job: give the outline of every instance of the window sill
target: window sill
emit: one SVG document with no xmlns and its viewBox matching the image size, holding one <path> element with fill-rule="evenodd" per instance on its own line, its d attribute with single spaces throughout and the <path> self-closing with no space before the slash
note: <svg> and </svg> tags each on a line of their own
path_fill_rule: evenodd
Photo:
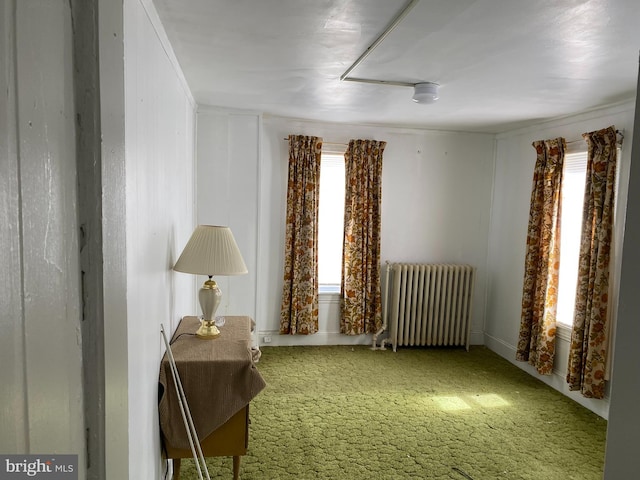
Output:
<svg viewBox="0 0 640 480">
<path fill-rule="evenodd" d="M 331 285 L 322 285 L 319 289 L 319 297 L 318 302 L 324 304 L 340 304 L 340 289 L 339 285 L 335 286 Z"/>
<path fill-rule="evenodd" d="M 324 284 L 319 286 L 318 291 L 319 295 L 339 295 L 340 293 L 340 285 L 336 284 Z"/>
</svg>

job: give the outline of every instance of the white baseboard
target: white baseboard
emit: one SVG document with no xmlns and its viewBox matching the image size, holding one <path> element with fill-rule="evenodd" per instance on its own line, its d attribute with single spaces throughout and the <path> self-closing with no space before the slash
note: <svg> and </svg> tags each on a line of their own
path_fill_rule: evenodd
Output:
<svg viewBox="0 0 640 480">
<path fill-rule="evenodd" d="M 470 345 L 484 345 L 484 332 L 480 331 L 471 331 L 470 336 Z"/>
<path fill-rule="evenodd" d="M 516 347 L 507 343 L 488 334 L 484 334 L 484 341 L 485 346 L 522 370 L 580 404 L 603 418 L 608 419 L 609 409 L 609 400 L 606 396 L 605 399 L 599 400 L 587 398 L 583 396 L 578 392 L 570 391 L 566 382 L 564 373 L 554 369 L 553 375 L 540 375 L 532 366 L 527 363 L 516 360 Z"/>
<path fill-rule="evenodd" d="M 345 335 L 338 332 L 320 332 L 310 335 L 282 335 L 277 331 L 259 331 L 257 337 L 257 342 L 260 347 L 271 346 L 318 346 L 341 345 L 372 345 L 373 339 L 373 335 L 369 334 L 363 335 Z M 484 333 L 480 331 L 470 333 L 470 345 L 484 345 Z M 378 345 L 380 345 L 380 340 L 387 337 L 387 332 L 385 332 L 378 337 Z"/>
<path fill-rule="evenodd" d="M 345 335 L 338 332 L 320 332 L 310 335 L 282 335 L 277 331 L 259 331 L 257 340 L 260 347 L 277 346 L 319 346 L 342 345 L 372 345 L 372 340 L 373 336 L 371 334 L 355 335 Z"/>
</svg>

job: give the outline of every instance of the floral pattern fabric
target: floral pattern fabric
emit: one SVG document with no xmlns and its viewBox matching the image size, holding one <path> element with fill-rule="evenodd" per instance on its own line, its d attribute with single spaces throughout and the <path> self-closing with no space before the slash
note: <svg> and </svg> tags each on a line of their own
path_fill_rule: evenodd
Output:
<svg viewBox="0 0 640 480">
<path fill-rule="evenodd" d="M 341 333 L 351 335 L 367 333 L 375 333 L 381 328 L 382 322 L 381 288 L 380 283 L 380 246 L 382 179 L 382 159 L 386 142 L 370 140 L 351 140 L 345 154 L 345 203 L 341 293 Z"/>
<path fill-rule="evenodd" d="M 289 157 L 286 220 L 284 266 L 284 278 L 280 324 L 280 334 L 312 334 L 318 332 L 318 214 L 320 169 L 322 138 L 311 136 L 289 135 Z"/>
<path fill-rule="evenodd" d="M 573 325 L 567 377 L 570 390 L 580 390 L 585 397 L 601 399 L 605 393 L 605 375 L 607 354 L 609 271 L 613 224 L 617 152 L 617 139 L 615 127 L 611 126 L 605 129 L 583 135 L 588 144 L 587 173 L 586 177 L 578 277 Z"/>
<path fill-rule="evenodd" d="M 537 155 L 534 172 L 526 250 L 520 330 L 516 356 L 518 361 L 527 361 L 536 368 L 537 372 L 544 375 L 550 375 L 553 371 L 555 348 L 557 297 L 560 255 L 560 239 L 561 189 L 564 155 L 566 144 L 563 138 L 533 142 Z"/>
</svg>

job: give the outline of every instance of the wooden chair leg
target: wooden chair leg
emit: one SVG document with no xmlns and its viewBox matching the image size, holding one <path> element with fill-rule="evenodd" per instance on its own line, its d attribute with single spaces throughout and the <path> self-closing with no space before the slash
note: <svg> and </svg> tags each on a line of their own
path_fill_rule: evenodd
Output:
<svg viewBox="0 0 640 480">
<path fill-rule="evenodd" d="M 180 458 L 177 458 L 173 459 L 173 480 L 179 480 L 180 478 L 180 470 L 181 460 Z"/>
<path fill-rule="evenodd" d="M 233 478 L 234 480 L 238 480 L 239 479 L 239 475 L 240 463 L 241 457 L 239 456 L 233 456 Z"/>
</svg>

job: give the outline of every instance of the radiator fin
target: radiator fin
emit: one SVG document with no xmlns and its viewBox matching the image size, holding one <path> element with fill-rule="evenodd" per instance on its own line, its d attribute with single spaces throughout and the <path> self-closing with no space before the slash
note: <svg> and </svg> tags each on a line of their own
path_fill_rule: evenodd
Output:
<svg viewBox="0 0 640 480">
<path fill-rule="evenodd" d="M 430 264 L 412 264 L 394 263 L 389 265 L 391 274 L 387 286 L 387 295 L 388 303 L 385 307 L 389 320 L 391 339 L 394 351 L 400 346 L 464 346 L 468 351 L 470 337 L 472 300 L 474 286 L 475 268 L 470 265 Z"/>
</svg>

